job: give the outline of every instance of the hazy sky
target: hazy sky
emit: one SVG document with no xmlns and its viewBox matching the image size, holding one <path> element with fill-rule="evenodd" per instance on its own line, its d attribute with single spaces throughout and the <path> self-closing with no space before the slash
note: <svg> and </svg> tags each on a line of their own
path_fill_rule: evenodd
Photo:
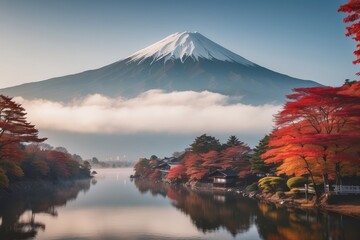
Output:
<svg viewBox="0 0 360 240">
<path fill-rule="evenodd" d="M 198 31 L 219 44 L 260 65 L 295 77 L 314 80 L 327 85 L 338 85 L 343 83 L 346 78 L 354 79 L 358 68 L 352 65 L 355 42 L 344 36 L 345 26 L 341 19 L 345 16 L 336 10 L 346 0 L 300 0 L 296 1 L 282 0 L 235 0 L 231 1 L 189 0 L 176 1 L 144 0 L 115 1 L 67 0 L 58 1 L 52 0 L 0 0 L 0 88 L 32 81 L 37 81 L 100 67 L 122 59 L 136 51 L 149 45 L 175 32 L 190 31 Z"/>
</svg>

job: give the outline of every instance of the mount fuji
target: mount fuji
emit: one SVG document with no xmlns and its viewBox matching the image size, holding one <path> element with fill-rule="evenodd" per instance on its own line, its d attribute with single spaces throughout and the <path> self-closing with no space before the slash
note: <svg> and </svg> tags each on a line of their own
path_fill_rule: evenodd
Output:
<svg viewBox="0 0 360 240">
<path fill-rule="evenodd" d="M 173 34 L 154 44 L 139 51 L 124 59 L 98 69 L 81 72 L 76 74 L 53 78 L 43 81 L 28 83 L 12 87 L 1 89 L 0 94 L 15 96 L 21 96 L 28 99 L 40 98 L 59 101 L 69 101 L 74 98 L 81 98 L 87 95 L 97 93 L 111 97 L 121 96 L 127 98 L 131 98 L 151 89 L 160 89 L 166 92 L 177 91 L 210 91 L 229 96 L 236 101 L 255 105 L 267 103 L 283 103 L 286 95 L 290 93 L 292 88 L 319 86 L 317 82 L 294 78 L 268 69 L 258 65 L 228 50 L 197 32 L 183 32 Z"/>
</svg>

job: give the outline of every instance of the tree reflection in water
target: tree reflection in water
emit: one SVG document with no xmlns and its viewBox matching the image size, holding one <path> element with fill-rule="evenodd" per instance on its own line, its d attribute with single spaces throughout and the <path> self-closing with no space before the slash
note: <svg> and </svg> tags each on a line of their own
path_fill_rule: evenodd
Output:
<svg viewBox="0 0 360 240">
<path fill-rule="evenodd" d="M 238 234 L 249 230 L 254 220 L 256 209 L 256 202 L 246 198 L 237 198 L 237 196 L 233 194 L 219 193 L 221 194 L 215 194 L 208 192 L 196 192 L 185 189 L 178 190 L 173 188 L 168 188 L 168 197 L 173 200 L 173 205 L 178 209 L 187 215 L 189 215 L 193 223 L 196 227 L 204 232 L 208 232 L 215 231 L 221 228 L 226 228 L 234 237 Z"/>
<path fill-rule="evenodd" d="M 65 182 L 54 185 L 49 183 L 37 183 L 35 187 L 32 191 L 26 191 L 26 193 L 20 193 L 5 195 L 0 200 L 0 215 L 1 219 L 0 234 L 0 239 L 25 239 L 34 238 L 37 234 L 39 230 L 45 230 L 46 226 L 42 223 L 35 220 L 36 214 L 43 213 L 56 217 L 58 214 L 56 210 L 57 207 L 64 206 L 70 200 L 76 199 L 80 191 L 88 191 L 90 187 L 90 179 L 85 180 L 80 180 L 72 182 Z M 93 180 L 92 184 L 97 184 Z"/>
<path fill-rule="evenodd" d="M 255 221 L 260 235 L 265 239 L 291 239 L 295 240 L 310 239 L 331 239 L 335 240 L 350 239 L 360 239 L 360 233 L 356 226 L 360 223 L 357 219 L 340 215 L 338 214 L 325 212 L 295 209 L 279 208 L 275 206 L 264 203 L 259 203 L 259 207 L 260 213 Z"/>
<path fill-rule="evenodd" d="M 346 239 L 360 239 L 360 233 L 358 229 L 359 220 L 354 218 L 324 212 L 286 208 L 259 202 L 251 199 L 241 197 L 234 193 L 223 192 L 221 193 L 193 191 L 186 188 L 160 183 L 156 183 L 137 179 L 135 185 L 141 193 L 151 192 L 152 195 L 159 195 L 166 196 L 171 199 L 174 207 L 189 216 L 193 224 L 201 231 L 205 233 L 216 231 L 223 228 L 235 237 L 237 235 L 248 231 L 251 226 L 255 225 L 259 235 L 262 239 L 272 240 L 283 239 L 287 240 L 308 239 L 324 240 L 329 239 L 337 240 Z"/>
</svg>

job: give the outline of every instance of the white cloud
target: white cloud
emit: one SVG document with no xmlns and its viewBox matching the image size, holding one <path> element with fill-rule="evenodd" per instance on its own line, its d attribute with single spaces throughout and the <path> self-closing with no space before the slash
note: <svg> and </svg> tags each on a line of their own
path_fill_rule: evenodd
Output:
<svg viewBox="0 0 360 240">
<path fill-rule="evenodd" d="M 14 99 L 23 105 L 28 113 L 28 120 L 40 129 L 47 129 L 86 133 L 141 133 L 145 132 L 154 133 L 257 133 L 265 133 L 271 131 L 273 115 L 279 111 L 281 106 L 267 104 L 259 106 L 246 105 L 241 103 L 229 104 L 229 97 L 216 93 L 205 91 L 201 92 L 187 91 L 166 93 L 160 90 L 151 90 L 131 99 L 111 98 L 97 94 L 88 96 L 81 100 L 75 100 L 70 103 L 55 102 L 41 99 L 35 100 L 28 100 L 18 97 Z"/>
</svg>

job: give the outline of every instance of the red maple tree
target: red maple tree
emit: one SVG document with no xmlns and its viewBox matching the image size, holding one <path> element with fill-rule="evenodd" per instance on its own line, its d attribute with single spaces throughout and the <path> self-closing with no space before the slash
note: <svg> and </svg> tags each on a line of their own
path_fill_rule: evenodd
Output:
<svg viewBox="0 0 360 240">
<path fill-rule="evenodd" d="M 357 82 L 351 85 L 347 84 L 341 87 L 326 87 L 304 88 L 295 89 L 295 93 L 288 96 L 289 101 L 285 105 L 283 110 L 276 116 L 276 129 L 271 136 L 269 145 L 273 148 L 262 155 L 267 163 L 281 162 L 282 164 L 278 169 L 280 173 L 300 175 L 309 174 L 315 185 L 315 177 L 320 175 L 323 179 L 324 186 L 328 185 L 329 178 L 335 178 L 340 179 L 346 167 L 351 163 L 359 165 L 359 156 L 353 151 L 360 148 L 360 135 L 359 131 L 360 121 L 360 96 L 354 89 L 358 88 L 360 83 Z"/>
<path fill-rule="evenodd" d="M 221 164 L 220 166 L 224 169 L 232 169 L 238 172 L 238 176 L 240 177 L 244 177 L 248 176 L 251 172 L 251 165 L 249 160 L 250 160 L 248 153 L 251 151 L 250 147 L 243 143 L 242 144 L 230 147 L 226 149 L 221 152 Z"/>
<path fill-rule="evenodd" d="M 201 155 L 196 153 L 191 152 L 187 152 L 184 158 L 183 162 L 186 169 L 186 173 L 189 177 L 190 179 L 194 179 L 199 180 L 205 177 L 208 172 L 209 172 L 208 168 L 205 168 L 201 165 L 205 162 L 204 161 Z"/>
<path fill-rule="evenodd" d="M 185 166 L 183 165 L 179 165 L 177 166 L 176 166 L 171 169 L 170 170 L 167 177 L 170 180 L 182 180 L 187 179 L 186 170 Z"/>
<path fill-rule="evenodd" d="M 360 62 L 360 20 L 359 22 L 360 16 L 360 0 L 349 0 L 349 2 L 340 6 L 338 10 L 340 12 L 344 12 L 348 13 L 348 16 L 343 19 L 345 23 L 351 23 L 350 25 L 346 27 L 347 33 L 346 31 L 346 36 L 354 36 L 353 39 L 357 42 L 356 46 L 356 50 L 354 52 L 356 59 L 352 62 L 355 64 L 359 64 Z M 357 75 L 360 75 L 360 72 L 358 72 Z"/>
<path fill-rule="evenodd" d="M 200 155 L 203 161 L 202 163 L 202 167 L 208 169 L 211 171 L 222 166 L 221 156 L 219 152 L 215 150 L 211 150 L 207 152 Z"/>
</svg>

